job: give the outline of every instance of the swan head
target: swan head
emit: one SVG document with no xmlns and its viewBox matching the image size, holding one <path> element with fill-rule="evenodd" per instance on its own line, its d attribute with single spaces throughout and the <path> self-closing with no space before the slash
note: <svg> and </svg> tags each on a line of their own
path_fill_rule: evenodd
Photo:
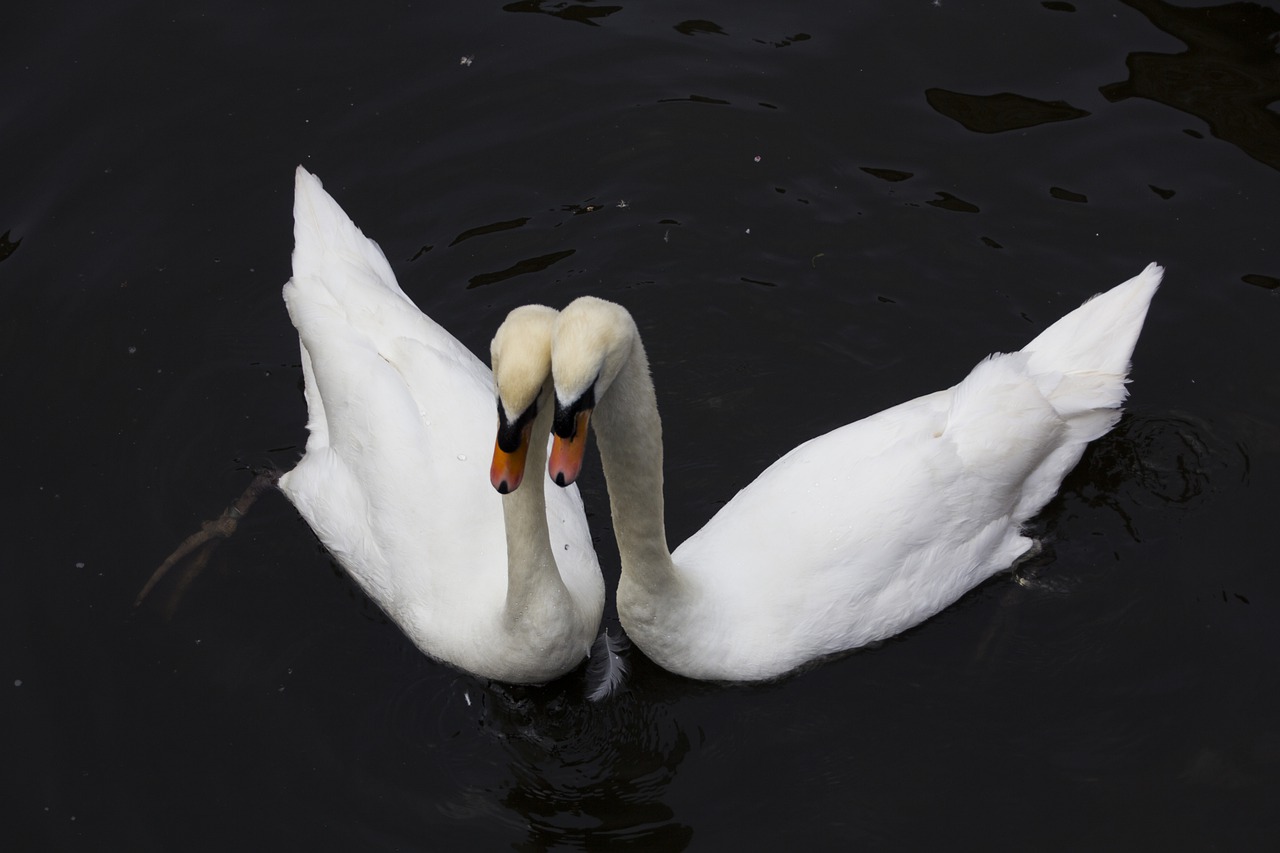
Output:
<svg viewBox="0 0 1280 853">
<path fill-rule="evenodd" d="M 608 390 L 633 352 L 638 338 L 638 332 L 631 314 L 620 305 L 590 296 L 577 298 L 560 312 L 555 324 L 551 357 L 555 392 L 554 437 L 549 463 L 549 474 L 561 487 L 572 483 L 580 471 L 585 451 L 588 423 L 597 402 Z"/>
<path fill-rule="evenodd" d="M 533 421 L 538 413 L 540 398 L 547 387 L 551 371 L 551 341 L 558 312 L 546 306 L 528 305 L 512 310 L 497 331 L 491 343 L 490 354 L 497 398 L 498 428 L 491 470 L 491 483 L 503 495 L 515 490 L 522 481 L 532 434 Z"/>
</svg>

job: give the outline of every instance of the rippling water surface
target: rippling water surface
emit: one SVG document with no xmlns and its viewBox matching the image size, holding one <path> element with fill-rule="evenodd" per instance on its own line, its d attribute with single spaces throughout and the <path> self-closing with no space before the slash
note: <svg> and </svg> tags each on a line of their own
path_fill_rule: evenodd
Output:
<svg viewBox="0 0 1280 853">
<path fill-rule="evenodd" d="M 8 10 L 0 36 L 0 350 L 10 486 L 0 651 L 6 839 L 16 849 L 572 849 L 613 845 L 638 849 L 1267 849 L 1280 831 L 1280 580 L 1270 542 L 1280 477 L 1280 408 L 1274 369 L 1280 318 L 1280 10 L 1274 2 L 1189 6 L 1160 2 L 598 2 L 258 4 L 75 3 Z M 595 293 L 630 307 L 646 339 L 665 423 L 669 539 L 679 543 L 774 458 L 809 436 L 957 380 L 988 351 L 1014 349 L 1085 298 L 1159 260 L 1168 270 L 1137 351 L 1126 418 L 1092 448 L 1033 527 L 1043 552 L 904 636 L 765 687 L 724 687 L 671 677 L 634 652 L 627 690 L 607 703 L 584 702 L 581 672 L 541 689 L 488 685 L 425 659 L 333 564 L 283 497 L 271 491 L 185 588 L 171 578 L 136 612 L 132 600 L 165 553 L 242 491 L 254 466 L 292 466 L 306 438 L 297 343 L 279 295 L 290 269 L 292 170 L 310 168 L 382 248 L 411 298 L 479 354 L 510 307 Z M 582 482 L 610 590 L 618 570 L 602 478 L 592 466 Z"/>
</svg>

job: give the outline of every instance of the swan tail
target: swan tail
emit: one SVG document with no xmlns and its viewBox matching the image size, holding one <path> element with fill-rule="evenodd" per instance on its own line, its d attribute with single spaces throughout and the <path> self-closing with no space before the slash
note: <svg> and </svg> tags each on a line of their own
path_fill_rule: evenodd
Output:
<svg viewBox="0 0 1280 853">
<path fill-rule="evenodd" d="M 1137 276 L 1087 301 L 1042 332 L 1021 351 L 1027 358 L 1027 372 L 1068 427 L 1068 443 L 1087 443 L 1107 433 L 1118 419 L 1120 407 L 1126 398 L 1130 360 L 1145 320 L 1150 303 L 1162 279 L 1163 268 L 1152 262 Z"/>
<path fill-rule="evenodd" d="M 993 356 L 979 364 L 954 391 L 947 427 L 969 472 L 993 482 L 992 499 L 1015 498 L 1008 508 L 992 506 L 989 510 L 1007 512 L 1018 524 L 1040 510 L 1057 491 L 1064 476 L 1078 463 L 1088 443 L 1107 433 L 1117 422 L 1125 398 L 1129 362 L 1163 269 L 1152 263 L 1140 275 L 1091 299 L 1049 327 L 1019 352 Z"/>
<path fill-rule="evenodd" d="M 1163 268 L 1152 262 L 1138 275 L 1108 291 L 1095 296 L 1053 324 L 1022 349 L 1028 356 L 1028 371 L 1060 414 L 1066 418 L 1100 409 L 1116 409 L 1124 402 L 1130 362 L 1150 304 L 1163 276 Z"/>
<path fill-rule="evenodd" d="M 354 271 L 361 273 L 353 278 L 366 287 L 391 293 L 407 301 L 384 254 L 376 242 L 365 236 L 329 193 L 325 191 L 319 178 L 299 165 L 295 175 L 293 276 L 297 280 L 316 279 L 330 284 L 349 280 L 347 275 L 340 276 L 333 274 L 339 269 L 347 273 Z M 345 294 L 334 293 L 335 301 L 345 302 Z"/>
<path fill-rule="evenodd" d="M 1024 519 L 1036 513 L 1056 494 L 1062 479 L 1079 461 L 1089 443 L 1108 433 L 1120 418 L 1120 408 L 1126 398 L 1130 361 L 1153 297 L 1162 280 L 1163 268 L 1153 262 L 1135 277 L 1091 299 L 1049 327 L 1024 348 L 1028 372 L 1062 422 L 1062 434 L 1047 455 L 1026 478 L 1013 516 Z"/>
<path fill-rule="evenodd" d="M 623 656 L 631 645 L 623 633 L 615 638 L 605 628 L 594 642 L 590 651 L 587 673 L 587 697 L 589 701 L 599 701 L 610 696 L 619 689 L 624 682 L 629 670 L 628 660 Z"/>
<path fill-rule="evenodd" d="M 333 310 L 353 329 L 385 354 L 397 338 L 411 338 L 425 343 L 471 369 L 479 362 L 455 337 L 420 310 L 398 285 L 394 272 L 377 243 L 364 235 L 336 201 L 324 190 L 320 179 L 299 165 L 295 177 L 293 276 L 284 288 L 285 301 L 301 332 L 298 318 L 319 307 Z"/>
</svg>

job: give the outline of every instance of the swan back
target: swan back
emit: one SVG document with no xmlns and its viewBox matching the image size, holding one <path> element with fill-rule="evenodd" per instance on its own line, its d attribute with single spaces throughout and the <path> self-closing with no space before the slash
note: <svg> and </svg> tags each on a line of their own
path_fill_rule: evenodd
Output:
<svg viewBox="0 0 1280 853">
<path fill-rule="evenodd" d="M 492 379 L 487 368 L 450 334 L 416 308 L 399 287 L 382 251 L 356 227 L 315 176 L 300 168 L 296 176 L 294 274 L 284 289 L 284 299 L 301 341 L 309 435 L 304 459 L 280 483 L 328 548 L 373 598 L 396 619 L 410 601 L 444 601 L 467 590 L 449 567 L 461 572 L 469 558 L 492 563 L 504 558 L 501 505 L 481 474 L 477 483 L 468 469 L 484 464 L 486 447 L 467 426 L 492 422 Z M 481 574 L 479 583 L 491 583 L 490 596 L 502 593 L 504 576 Z M 417 564 L 438 567 L 432 571 L 408 572 L 398 567 Z M 481 553 L 474 553 L 463 538 L 476 542 Z"/>
</svg>

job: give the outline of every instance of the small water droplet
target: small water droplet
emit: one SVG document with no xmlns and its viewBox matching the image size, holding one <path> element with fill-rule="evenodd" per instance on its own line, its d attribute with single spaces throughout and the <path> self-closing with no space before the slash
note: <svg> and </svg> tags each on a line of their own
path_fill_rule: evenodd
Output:
<svg viewBox="0 0 1280 853">
<path fill-rule="evenodd" d="M 459 461 L 466 461 L 466 457 L 467 458 L 465 454 L 458 454 L 457 458 L 458 458 Z"/>
<path fill-rule="evenodd" d="M 14 686 L 17 687 L 21 687 L 23 683 L 21 679 L 15 679 L 14 682 Z"/>
</svg>

